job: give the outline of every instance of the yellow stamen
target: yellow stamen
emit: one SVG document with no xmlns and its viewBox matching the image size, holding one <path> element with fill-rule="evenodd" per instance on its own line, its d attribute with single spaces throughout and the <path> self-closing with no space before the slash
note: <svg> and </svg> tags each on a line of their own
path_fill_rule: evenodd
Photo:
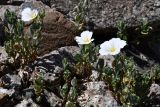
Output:
<svg viewBox="0 0 160 107">
<path fill-rule="evenodd" d="M 116 50 L 116 48 L 114 47 L 112 47 L 108 49 L 110 52 L 115 52 Z"/>
<path fill-rule="evenodd" d="M 89 38 L 85 38 L 84 41 L 85 43 L 89 43 L 90 41 L 90 39 Z"/>
<path fill-rule="evenodd" d="M 34 13 L 30 13 L 32 14 L 30 15 L 33 20 L 36 16 L 37 15 L 33 12 Z"/>
</svg>

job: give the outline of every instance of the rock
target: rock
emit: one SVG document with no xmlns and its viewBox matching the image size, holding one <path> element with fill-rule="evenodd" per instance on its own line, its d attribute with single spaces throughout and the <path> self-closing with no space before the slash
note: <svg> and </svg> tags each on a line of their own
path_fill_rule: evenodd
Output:
<svg viewBox="0 0 160 107">
<path fill-rule="evenodd" d="M 15 89 L 17 91 L 22 88 L 21 79 L 18 75 L 15 75 L 7 74 L 3 76 L 2 76 L 0 80 L 4 83 L 4 87 L 8 88 L 9 89 Z"/>
<path fill-rule="evenodd" d="M 24 2 L 26 0 L 1 0 L 3 1 L 0 0 L 1 4 L 6 4 L 4 5 L 9 4 L 18 5 L 20 3 Z"/>
<path fill-rule="evenodd" d="M 66 47 L 62 47 L 58 49 L 59 52 L 63 58 L 66 57 L 64 58 L 69 58 L 67 59 L 72 61 L 73 60 L 73 56 L 74 56 L 78 53 L 80 52 L 80 48 L 75 46 L 64 46 Z"/>
<path fill-rule="evenodd" d="M 152 84 L 150 88 L 150 94 L 149 92 L 148 96 L 155 95 L 160 95 L 160 86 L 157 84 Z"/>
<path fill-rule="evenodd" d="M 16 12 L 18 15 L 19 10 L 19 6 L 7 5 L 0 5 L 0 17 L 3 21 L 4 19 L 4 14 L 6 10 L 7 9 L 11 11 Z"/>
<path fill-rule="evenodd" d="M 94 70 L 92 70 L 92 75 L 90 77 L 91 81 L 96 81 L 97 80 L 99 76 L 99 72 Z"/>
<path fill-rule="evenodd" d="M 4 93 L 0 93 L 0 106 L 3 107 L 4 104 L 6 103 L 9 96 L 8 95 Z"/>
<path fill-rule="evenodd" d="M 148 101 L 147 103 L 148 103 L 152 106 L 160 106 L 160 101 L 159 103 L 160 99 L 160 85 L 153 83 L 150 88 L 150 92 L 149 92 L 148 96 L 150 99 L 149 103 Z"/>
<path fill-rule="evenodd" d="M 43 75 L 43 78 L 46 89 L 47 88 L 53 91 L 57 90 L 58 86 L 59 87 L 62 82 L 62 80 L 60 79 L 62 75 L 62 72 L 57 73 L 53 72 L 51 73 L 43 71 L 43 73 L 41 68 L 40 68 L 36 68 L 36 70 L 34 70 L 30 79 L 30 81 L 33 81 L 37 74 L 39 74 L 40 71 Z"/>
<path fill-rule="evenodd" d="M 0 88 L 0 94 L 8 94 L 6 95 L 11 96 L 14 92 L 14 90 L 10 90 L 2 88 Z"/>
<path fill-rule="evenodd" d="M 57 75 L 56 77 L 56 74 L 50 73 L 49 73 L 45 73 L 44 76 L 44 80 L 48 82 L 56 87 L 57 84 L 60 84 L 60 80 Z"/>
<path fill-rule="evenodd" d="M 74 60 L 73 56 L 75 56 L 79 51 L 80 50 L 79 47 L 73 46 L 64 46 L 66 47 L 62 47 L 57 50 L 55 50 L 49 53 L 39 57 L 34 63 L 29 66 L 33 69 L 36 67 L 40 68 L 38 69 L 42 69 L 46 72 L 58 74 L 61 74 L 63 70 L 62 67 L 62 62 L 63 58 L 67 58 L 68 60 L 72 62 Z"/>
<path fill-rule="evenodd" d="M 45 15 L 43 22 L 44 20 L 43 24 L 44 22 L 44 27 L 42 33 L 43 38 L 42 42 L 43 41 L 41 46 L 39 47 L 41 47 L 40 54 L 42 54 L 50 52 L 51 50 L 59 48 L 64 46 L 71 45 L 74 43 L 75 32 L 76 32 L 75 28 L 73 23 L 66 18 L 65 17 L 64 15 L 59 12 L 56 11 L 52 9 L 50 9 L 50 10 L 46 12 L 46 17 Z"/>
<path fill-rule="evenodd" d="M 67 58 L 72 64 L 73 60 L 73 55 L 74 57 L 77 51 L 78 53 L 79 48 L 75 46 L 68 46 L 60 48 L 57 50 L 53 51 L 48 54 L 46 54 L 40 57 L 33 63 L 29 65 L 30 69 L 34 70 L 33 71 L 32 75 L 30 79 L 31 80 L 34 78 L 34 74 L 38 71 L 37 70 L 42 72 L 42 70 L 44 74 L 43 76 L 45 81 L 46 87 L 53 91 L 57 91 L 59 86 L 61 85 L 62 81 L 62 79 L 60 79 L 63 75 L 62 76 L 63 71 L 62 62 L 63 58 Z"/>
<path fill-rule="evenodd" d="M 45 72 L 55 73 L 54 72 L 56 66 L 57 68 L 57 66 L 61 68 L 62 68 L 62 63 L 61 65 L 62 58 L 59 53 L 59 52 L 55 50 L 55 51 L 50 52 L 52 53 L 46 54 L 44 56 L 38 57 L 40 58 L 36 60 L 31 66 L 31 67 L 34 71 L 35 68 L 37 68 L 44 71 Z M 59 71 L 58 72 L 59 74 Z"/>
<path fill-rule="evenodd" d="M 55 50 L 38 58 L 36 61 L 29 65 L 30 69 L 31 69 L 35 72 L 32 73 L 32 77 L 29 79 L 33 79 L 34 78 L 33 74 L 36 74 L 37 71 L 40 71 L 44 73 L 44 77 L 45 83 L 50 89 L 51 87 L 51 90 L 57 89 L 57 87 L 59 87 L 62 81 L 62 79 L 60 79 L 63 75 L 62 76 L 63 71 L 62 62 L 63 58 L 67 58 L 69 61 L 69 62 L 73 63 L 74 59 L 73 60 L 73 56 L 75 56 L 77 52 L 78 54 L 79 48 L 80 47 L 72 46 L 68 46 L 60 48 L 57 50 Z"/>
<path fill-rule="evenodd" d="M 33 9 L 35 8 L 35 9 L 39 10 L 43 10 L 43 9 L 47 11 L 47 10 L 51 9 L 46 5 L 45 5 L 40 1 L 30 0 L 26 0 L 24 3 L 23 2 L 19 8 L 19 9 L 21 12 L 24 8 L 29 7 Z"/>
<path fill-rule="evenodd" d="M 62 100 L 55 95 L 54 93 L 50 92 L 49 92 L 46 90 L 44 90 L 44 93 L 47 100 L 50 105 L 50 107 L 61 107 L 62 105 Z"/>
<path fill-rule="evenodd" d="M 8 65 L 8 60 L 7 62 L 8 56 L 8 55 L 5 50 L 5 48 L 0 46 L 0 77 L 11 71 L 11 69 Z M 0 35 L 1 35 L 1 34 L 0 33 Z M 0 39 L 1 39 L 1 38 L 0 37 Z"/>
<path fill-rule="evenodd" d="M 4 62 L 0 62 L 0 77 L 1 77 L 6 74 L 10 72 L 14 72 L 13 71 L 10 66 L 9 66 L 7 61 L 2 61 Z"/>
<path fill-rule="evenodd" d="M 5 48 L 0 46 L 0 62 L 2 62 L 6 60 L 7 60 L 8 56 L 5 50 Z"/>
<path fill-rule="evenodd" d="M 89 20 L 95 24 L 96 29 L 104 28 L 115 28 L 116 21 L 121 20 L 125 22 L 128 27 L 138 26 L 141 23 L 138 23 L 144 19 L 144 18 L 150 20 L 148 21 L 152 24 L 158 24 L 159 26 L 159 23 L 156 23 L 160 21 L 160 11 L 159 0 L 90 0 L 89 3 L 88 15 Z M 59 11 L 63 13 L 72 18 L 75 16 L 75 12 L 73 11 L 76 5 L 77 7 L 78 3 L 81 0 L 67 0 L 69 1 L 63 0 L 51 0 L 51 2 L 52 8 L 56 8 Z"/>
<path fill-rule="evenodd" d="M 112 96 L 111 92 L 108 89 L 107 91 L 107 87 L 103 81 L 98 81 L 100 82 L 89 82 L 85 84 L 84 84 L 87 88 L 83 93 L 83 94 L 78 97 L 78 103 L 79 103 L 81 107 L 88 107 L 90 106 L 95 107 L 99 106 L 100 107 L 118 107 L 118 105 L 116 101 Z"/>
<path fill-rule="evenodd" d="M 23 90 L 23 97 L 27 99 L 35 97 L 35 95 L 33 87 L 29 87 L 29 88 Z"/>
<path fill-rule="evenodd" d="M 9 78 L 6 77 L 4 82 L 3 80 L 4 85 L 3 87 L 8 89 L 5 89 L 1 88 L 0 90 L 0 94 L 3 93 L 3 94 L 7 94 L 8 95 L 10 100 L 9 99 L 8 103 L 5 103 L 5 105 L 16 104 L 18 104 L 16 102 L 21 100 L 22 99 L 21 92 L 20 88 L 23 86 L 19 86 L 17 81 L 17 84 L 15 80 L 13 80 L 13 77 L 15 78 L 15 76 L 12 77 L 7 77 Z M 1 77 L 1 82 L 3 79 Z M 3 107 L 7 107 L 9 106 L 5 106 Z"/>
<path fill-rule="evenodd" d="M 11 102 L 10 101 L 11 96 L 13 95 L 15 91 L 11 89 L 12 90 L 5 89 L 1 87 L 0 88 L 0 107 L 10 107 Z"/>
<path fill-rule="evenodd" d="M 34 103 L 32 99 L 24 99 L 24 100 L 20 102 L 20 103 L 15 106 L 16 107 L 41 107 L 35 103 L 35 101 Z"/>
</svg>

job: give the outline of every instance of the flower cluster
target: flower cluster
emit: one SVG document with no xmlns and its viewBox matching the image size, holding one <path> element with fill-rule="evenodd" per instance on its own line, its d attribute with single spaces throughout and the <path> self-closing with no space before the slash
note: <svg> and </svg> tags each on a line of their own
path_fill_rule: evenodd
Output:
<svg viewBox="0 0 160 107">
<path fill-rule="evenodd" d="M 108 41 L 106 41 L 100 45 L 100 49 L 99 51 L 100 55 L 115 55 L 119 54 L 121 49 L 125 47 L 123 46 L 125 46 L 127 45 L 126 41 L 122 40 L 119 38 L 113 38 Z M 89 44 L 95 39 L 92 39 L 93 32 L 87 31 L 83 31 L 80 36 L 81 37 L 77 36 L 76 35 L 75 39 L 77 42 L 77 43 L 81 45 Z"/>
<path fill-rule="evenodd" d="M 27 7 L 23 9 L 20 14 L 21 14 L 21 20 L 18 18 L 15 12 L 12 12 L 8 10 L 6 10 L 5 15 L 5 28 L 6 40 L 4 46 L 5 44 L 5 49 L 8 55 L 13 61 L 12 61 L 14 66 L 21 67 L 23 67 L 30 62 L 35 60 L 37 58 L 39 45 L 42 37 L 41 34 L 42 27 L 43 23 L 42 22 L 45 15 L 45 11 L 41 9 L 42 10 L 35 9 L 28 7 Z M 25 33 L 26 30 L 25 30 L 27 27 L 27 32 Z"/>
</svg>

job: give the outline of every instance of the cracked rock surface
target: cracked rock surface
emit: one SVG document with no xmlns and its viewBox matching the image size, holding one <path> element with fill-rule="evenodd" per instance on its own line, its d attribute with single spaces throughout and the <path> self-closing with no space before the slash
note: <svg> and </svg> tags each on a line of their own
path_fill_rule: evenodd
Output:
<svg viewBox="0 0 160 107">
<path fill-rule="evenodd" d="M 126 24 L 127 26 L 131 27 L 136 26 L 140 24 L 139 22 L 145 19 L 148 19 L 150 23 L 154 24 L 158 24 L 160 17 L 160 0 L 89 0 L 90 2 L 89 8 L 88 11 L 89 19 L 94 23 L 97 28 L 102 28 L 115 27 L 115 22 L 119 20 L 123 20 Z M 56 8 L 59 11 L 67 15 L 72 18 L 74 17 L 75 13 L 73 10 L 74 10 L 75 6 L 77 6 L 80 0 L 51 0 L 51 2 L 52 8 Z"/>
</svg>

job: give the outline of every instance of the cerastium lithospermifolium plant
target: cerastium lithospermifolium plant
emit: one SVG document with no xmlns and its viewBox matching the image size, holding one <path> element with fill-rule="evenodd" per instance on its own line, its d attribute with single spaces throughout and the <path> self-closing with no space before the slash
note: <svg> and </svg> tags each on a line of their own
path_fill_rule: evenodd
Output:
<svg viewBox="0 0 160 107">
<path fill-rule="evenodd" d="M 121 38 L 122 39 L 127 41 L 128 37 L 127 39 L 127 32 L 125 23 L 123 21 L 119 21 L 116 23 L 118 31 L 117 33 L 117 37 Z"/>
<path fill-rule="evenodd" d="M 159 68 L 158 66 L 153 67 L 151 71 L 147 72 L 142 74 L 141 72 L 136 69 L 136 65 L 133 60 L 132 58 L 129 58 L 125 55 L 120 53 L 120 51 L 125 45 L 126 47 L 126 41 L 122 40 L 118 38 L 112 38 L 111 40 L 107 41 L 100 45 L 100 49 L 99 51 L 100 55 L 113 55 L 115 59 L 112 64 L 112 67 L 108 67 L 103 65 L 98 65 L 99 68 L 96 69 L 101 70 L 102 75 L 100 75 L 102 80 L 104 80 L 108 85 L 110 90 L 112 90 L 113 94 L 113 95 L 119 103 L 121 105 L 124 107 L 126 106 L 128 107 L 139 106 L 143 106 L 144 102 L 148 99 L 147 95 L 149 91 L 149 87 L 150 87 L 152 82 L 153 84 L 159 77 Z M 98 63 L 101 64 L 105 64 L 103 63 Z"/>
<path fill-rule="evenodd" d="M 145 36 L 149 35 L 149 34 L 152 29 L 152 27 L 150 26 L 148 21 L 144 19 L 141 23 L 140 27 L 136 29 L 139 30 L 142 35 L 147 35 Z"/>
<path fill-rule="evenodd" d="M 36 96 L 36 100 L 37 102 L 41 102 L 42 100 L 43 92 L 45 87 L 44 74 L 44 73 L 40 71 L 41 72 L 35 72 L 33 78 L 32 77 L 33 86 Z M 37 68 L 36 70 L 38 70 Z"/>
<path fill-rule="evenodd" d="M 152 28 L 149 23 L 148 20 L 144 19 L 141 23 L 139 27 L 136 28 L 136 30 L 138 33 L 138 35 L 135 41 L 137 43 L 135 44 L 140 44 L 140 43 L 145 41 L 146 40 L 151 40 L 151 34 Z"/>
<path fill-rule="evenodd" d="M 23 67 L 24 65 L 29 63 L 31 61 L 35 60 L 36 56 L 37 58 L 37 53 L 39 42 L 41 38 L 41 34 L 42 24 L 43 24 L 42 20 L 45 14 L 45 12 L 44 11 L 40 11 L 36 9 L 32 9 L 27 7 L 28 8 L 23 9 L 21 13 L 21 19 L 18 18 L 15 13 L 8 10 L 6 10 L 5 15 L 5 32 L 7 39 L 5 43 L 5 47 L 6 51 L 11 59 L 13 59 L 13 63 L 14 65 Z M 30 30 L 30 35 L 28 32 L 27 35 L 24 31 L 25 25 L 26 22 L 28 22 L 32 23 L 28 26 Z"/>
<path fill-rule="evenodd" d="M 94 46 L 94 44 L 92 44 L 92 41 L 95 39 L 92 39 L 93 32 L 87 31 L 83 31 L 80 36 L 81 37 L 77 36 L 75 38 L 76 42 L 78 43 L 81 49 L 80 48 L 80 53 L 75 56 L 75 59 L 77 63 L 76 62 L 75 68 L 76 70 L 76 74 L 80 76 L 78 77 L 85 77 L 85 76 L 87 77 L 91 75 L 93 67 L 93 63 L 95 62 L 97 58 L 95 57 L 97 56 L 96 53 L 97 47 Z"/>
<path fill-rule="evenodd" d="M 137 104 L 139 98 L 138 95 L 137 97 L 134 89 L 135 83 L 135 75 L 136 71 L 135 66 L 132 60 L 126 57 L 125 55 L 121 54 L 120 53 L 121 49 L 125 47 L 123 46 L 126 46 L 126 41 L 122 40 L 118 38 L 113 38 L 110 40 L 105 42 L 100 45 L 100 49 L 99 51 L 100 55 L 111 55 L 115 56 L 115 59 L 112 64 L 112 68 L 103 66 L 100 66 L 105 68 L 101 68 L 103 72 L 102 78 L 109 86 L 110 90 L 112 90 L 113 94 L 113 95 L 119 103 L 123 106 L 132 106 Z"/>
<path fill-rule="evenodd" d="M 77 99 L 78 95 L 77 90 L 77 80 L 75 76 L 72 80 L 70 77 L 72 77 L 70 71 L 64 67 L 65 68 L 63 76 L 64 81 L 65 79 L 65 84 L 61 87 L 60 88 L 60 92 L 59 92 L 61 96 L 63 99 L 63 105 L 66 107 L 76 107 Z M 63 62 L 66 63 L 66 59 L 65 58 Z"/>
<path fill-rule="evenodd" d="M 74 77 L 71 82 L 71 86 L 68 94 L 68 100 L 65 105 L 65 107 L 76 107 L 77 100 L 78 96 L 77 89 L 77 81 L 76 77 Z"/>
<path fill-rule="evenodd" d="M 63 80 L 66 82 L 61 86 L 60 87 L 60 94 L 63 99 L 63 105 L 66 107 L 76 107 L 77 103 L 77 99 L 78 95 L 77 90 L 77 78 L 80 79 L 85 79 L 89 77 L 91 75 L 93 67 L 93 62 L 97 61 L 96 60 L 96 56 L 98 56 L 95 54 L 97 49 L 92 43 L 92 42 L 94 39 L 92 38 L 93 32 L 89 31 L 84 31 L 79 35 L 81 36 L 76 36 L 75 39 L 78 44 L 80 47 L 80 52 L 75 55 L 74 58 L 74 64 L 69 63 L 67 59 L 68 58 L 64 58 L 62 62 L 63 68 L 64 69 L 63 76 Z"/>
<path fill-rule="evenodd" d="M 72 74 L 71 70 L 69 69 L 71 69 L 68 62 L 67 58 L 64 58 L 62 62 L 64 71 L 63 74 L 63 78 L 65 82 L 69 82 L 72 78 L 73 75 Z"/>
<path fill-rule="evenodd" d="M 78 93 L 77 95 L 77 81 L 76 76 L 75 78 L 73 72 L 70 71 L 71 67 L 70 69 L 69 63 L 67 59 L 68 58 L 64 58 L 62 62 L 64 70 L 63 75 L 63 79 L 65 82 L 62 86 L 58 87 L 60 88 L 59 94 L 60 92 L 60 95 L 63 99 L 63 103 L 62 105 L 66 107 L 76 107 Z"/>
<path fill-rule="evenodd" d="M 85 21 L 86 15 L 87 17 L 87 13 L 89 6 L 89 2 L 91 1 L 87 0 L 80 0 L 79 5 L 78 3 L 78 7 L 77 5 L 75 9 L 76 11 L 76 16 L 74 17 L 75 23 L 75 24 L 78 28 L 80 30 L 82 28 Z"/>
</svg>

